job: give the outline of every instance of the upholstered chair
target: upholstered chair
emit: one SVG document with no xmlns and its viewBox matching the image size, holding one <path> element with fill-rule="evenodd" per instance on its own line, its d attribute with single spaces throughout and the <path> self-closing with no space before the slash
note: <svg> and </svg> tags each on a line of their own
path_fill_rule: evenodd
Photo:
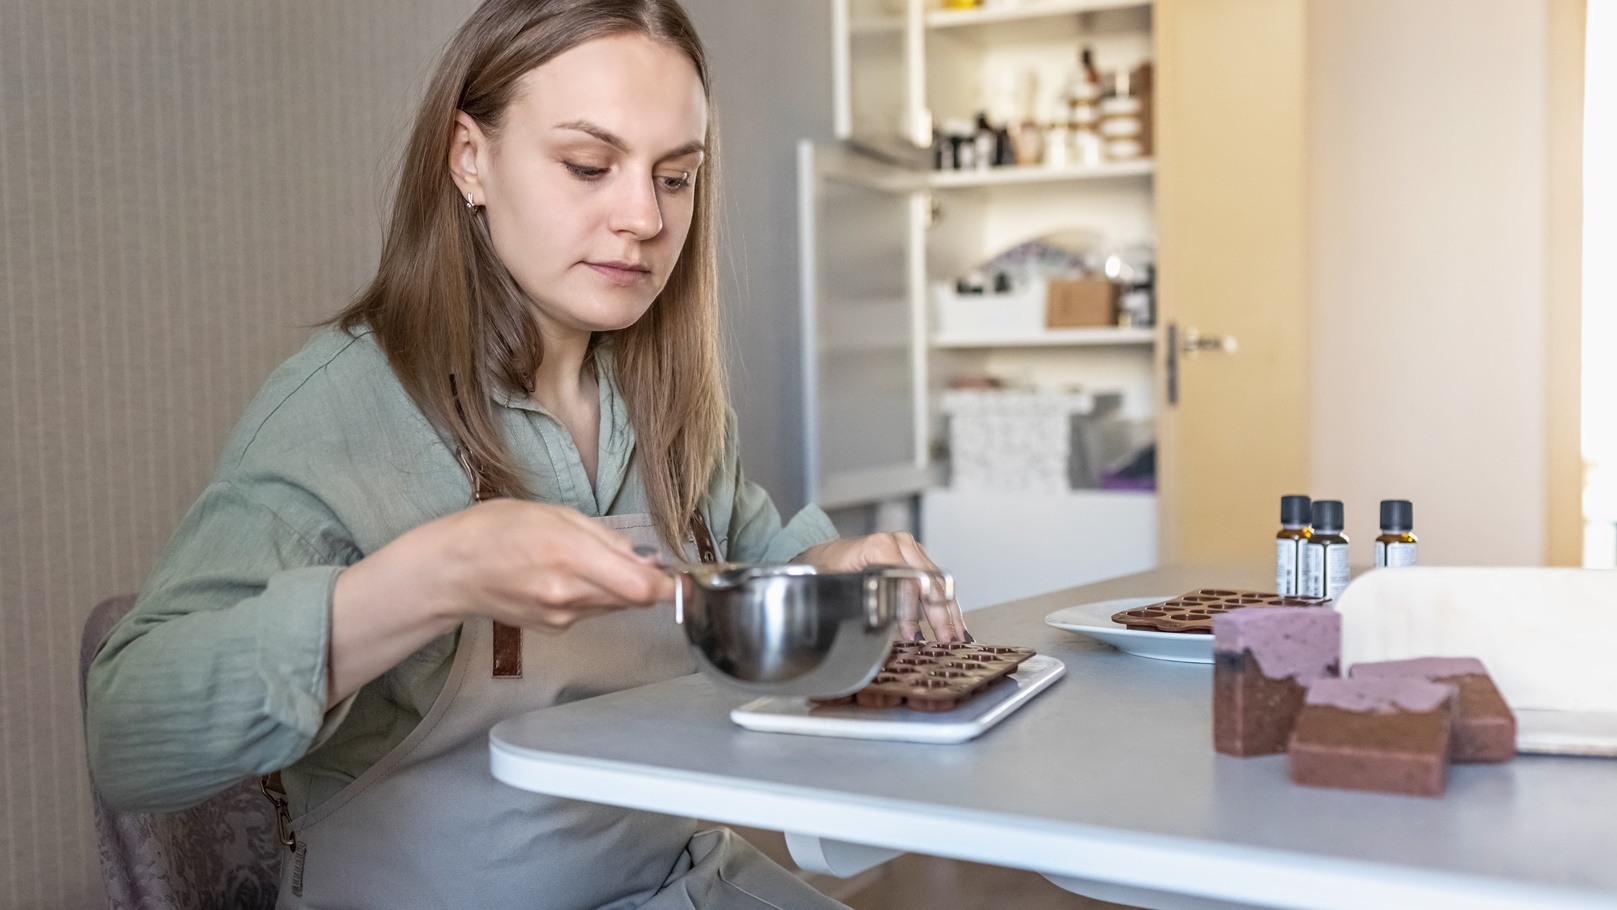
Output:
<svg viewBox="0 0 1617 910">
<path fill-rule="evenodd" d="M 93 800 L 103 874 L 110 910 L 274 910 L 283 848 L 279 845 L 273 809 L 255 779 L 237 784 L 194 808 L 175 813 L 143 814 L 117 811 L 94 792 Z M 81 706 L 88 667 L 115 625 L 133 607 L 134 596 L 126 595 L 105 600 L 93 609 L 82 631 L 80 662 Z"/>
</svg>

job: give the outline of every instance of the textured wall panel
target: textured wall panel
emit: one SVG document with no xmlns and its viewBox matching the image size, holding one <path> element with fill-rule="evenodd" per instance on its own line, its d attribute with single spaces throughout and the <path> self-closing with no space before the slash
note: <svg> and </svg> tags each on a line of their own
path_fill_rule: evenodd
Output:
<svg viewBox="0 0 1617 910">
<path fill-rule="evenodd" d="M 83 759 L 75 666 L 79 625 L 97 599 L 135 589 L 181 513 L 201 490 L 229 427 L 271 368 L 301 344 L 310 324 L 331 314 L 363 283 L 375 262 L 385 185 L 433 54 L 472 5 L 470 0 L 262 0 L 109 3 L 84 0 L 0 0 L 0 427 L 0 812 L 0 906 L 15 909 L 97 906 L 101 900 Z"/>
</svg>

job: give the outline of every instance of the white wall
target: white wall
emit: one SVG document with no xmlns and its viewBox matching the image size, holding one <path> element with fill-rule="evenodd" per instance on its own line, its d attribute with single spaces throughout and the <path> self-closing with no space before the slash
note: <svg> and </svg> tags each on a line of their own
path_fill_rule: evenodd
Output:
<svg viewBox="0 0 1617 910">
<path fill-rule="evenodd" d="M 1617 157 L 1617 59 L 1607 55 L 1617 49 L 1617 0 L 1592 0 L 1588 8 L 1587 87 L 1584 156 L 1585 165 L 1583 289 L 1582 454 L 1589 467 L 1589 488 L 1584 498 L 1585 532 L 1583 565 L 1606 569 L 1617 567 L 1617 359 L 1610 355 L 1617 346 L 1617 263 L 1610 254 L 1617 248 L 1617 171 L 1610 166 Z"/>
<path fill-rule="evenodd" d="M 1381 498 L 1412 498 L 1425 564 L 1539 564 L 1545 554 L 1546 92 L 1546 12 L 1543 0 L 1313 0 L 1310 9 L 1310 117 L 1312 168 L 1312 495 L 1346 501 L 1349 531 L 1369 554 Z"/>
<path fill-rule="evenodd" d="M 708 49 L 720 127 L 723 181 L 720 265 L 732 393 L 740 424 L 742 452 L 748 475 L 769 490 L 784 514 L 800 507 L 804 497 L 803 428 L 799 357 L 795 146 L 800 137 L 829 142 L 832 132 L 830 4 L 821 0 L 681 0 Z"/>
</svg>

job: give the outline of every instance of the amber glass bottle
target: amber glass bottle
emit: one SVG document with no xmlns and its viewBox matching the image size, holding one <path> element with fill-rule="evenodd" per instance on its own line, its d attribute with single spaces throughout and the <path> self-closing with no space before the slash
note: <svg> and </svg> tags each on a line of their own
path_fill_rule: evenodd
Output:
<svg viewBox="0 0 1617 910">
<path fill-rule="evenodd" d="M 1348 560 L 1349 539 L 1344 532 L 1344 510 L 1342 501 L 1313 501 L 1311 508 L 1313 533 L 1302 547 L 1300 595 L 1336 598 L 1347 585 L 1350 579 Z"/>
<path fill-rule="evenodd" d="M 1380 520 L 1381 534 L 1375 540 L 1375 563 L 1378 568 L 1386 568 L 1416 565 L 1417 539 L 1413 533 L 1412 502 L 1405 500 L 1388 500 L 1380 502 Z"/>
<path fill-rule="evenodd" d="M 1281 529 L 1276 536 L 1276 593 L 1283 595 L 1298 595 L 1301 552 L 1302 547 L 1311 536 L 1309 497 L 1300 495 L 1286 495 L 1281 498 Z"/>
</svg>

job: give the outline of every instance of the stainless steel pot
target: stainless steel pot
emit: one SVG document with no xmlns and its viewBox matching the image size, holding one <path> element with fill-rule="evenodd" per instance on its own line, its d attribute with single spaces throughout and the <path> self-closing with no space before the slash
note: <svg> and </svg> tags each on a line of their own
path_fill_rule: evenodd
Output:
<svg viewBox="0 0 1617 910">
<path fill-rule="evenodd" d="M 874 566 L 858 572 L 827 573 L 807 564 L 765 566 L 690 566 L 676 570 L 676 619 L 681 622 L 701 669 L 726 683 L 754 693 L 827 697 L 852 693 L 868 683 L 883 664 L 899 620 L 907 587 L 918 582 L 923 600 L 953 598 L 953 580 L 947 573 L 922 571 L 902 566 Z"/>
</svg>

